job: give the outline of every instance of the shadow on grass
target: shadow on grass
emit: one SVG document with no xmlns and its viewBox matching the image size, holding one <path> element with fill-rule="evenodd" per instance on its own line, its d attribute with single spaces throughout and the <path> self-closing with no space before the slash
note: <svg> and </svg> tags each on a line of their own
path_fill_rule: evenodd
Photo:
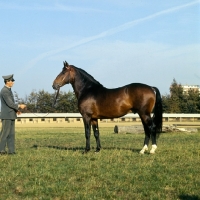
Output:
<svg viewBox="0 0 200 200">
<path fill-rule="evenodd" d="M 197 195 L 179 195 L 180 200 L 200 200 L 200 196 L 199 198 Z"/>
<path fill-rule="evenodd" d="M 85 148 L 86 147 L 66 147 L 60 146 L 50 145 L 44 146 L 36 145 L 36 144 L 31 147 L 32 148 L 38 149 L 36 148 L 40 147 L 45 147 L 61 150 L 70 150 L 72 151 L 83 150 L 84 152 Z M 142 149 L 125 148 L 117 147 L 105 147 L 101 149 L 104 150 L 129 150 L 133 152 L 138 152 Z M 92 146 L 91 150 L 95 150 L 94 146 L 93 148 Z"/>
</svg>

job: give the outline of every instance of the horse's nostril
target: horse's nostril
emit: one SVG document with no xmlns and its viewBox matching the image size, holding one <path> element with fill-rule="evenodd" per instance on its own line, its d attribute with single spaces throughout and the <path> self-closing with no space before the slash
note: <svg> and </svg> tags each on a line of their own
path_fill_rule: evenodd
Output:
<svg viewBox="0 0 200 200">
<path fill-rule="evenodd" d="M 57 85 L 54 84 L 52 85 L 53 89 L 57 89 Z"/>
<path fill-rule="evenodd" d="M 52 85 L 53 89 L 58 90 L 60 87 L 61 86 L 57 83 L 55 83 Z"/>
</svg>

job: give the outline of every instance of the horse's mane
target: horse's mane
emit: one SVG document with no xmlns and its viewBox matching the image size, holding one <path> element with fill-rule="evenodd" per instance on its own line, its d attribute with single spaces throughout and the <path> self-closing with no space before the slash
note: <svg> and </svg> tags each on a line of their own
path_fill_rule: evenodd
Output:
<svg viewBox="0 0 200 200">
<path fill-rule="evenodd" d="M 92 77 L 94 76 L 92 76 L 82 69 L 74 66 L 72 65 L 70 66 L 73 66 L 81 75 L 81 76 L 93 83 L 98 85 L 102 86 L 104 86 Z"/>
</svg>

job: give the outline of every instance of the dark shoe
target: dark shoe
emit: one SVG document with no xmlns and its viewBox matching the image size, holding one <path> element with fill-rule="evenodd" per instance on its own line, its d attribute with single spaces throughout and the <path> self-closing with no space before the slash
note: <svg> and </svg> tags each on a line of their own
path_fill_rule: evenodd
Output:
<svg viewBox="0 0 200 200">
<path fill-rule="evenodd" d="M 2 151 L 1 150 L 0 155 L 6 155 L 8 153 L 6 151 Z"/>
</svg>

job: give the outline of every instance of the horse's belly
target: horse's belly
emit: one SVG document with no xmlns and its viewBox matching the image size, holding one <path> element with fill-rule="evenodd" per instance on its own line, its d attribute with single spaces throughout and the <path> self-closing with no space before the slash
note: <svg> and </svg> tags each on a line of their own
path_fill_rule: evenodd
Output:
<svg viewBox="0 0 200 200">
<path fill-rule="evenodd" d="M 106 106 L 102 108 L 102 106 L 100 110 L 99 108 L 98 110 L 95 114 L 94 112 L 94 117 L 101 119 L 106 118 L 117 118 L 123 116 L 129 112 L 131 108 L 131 106 Z"/>
</svg>

